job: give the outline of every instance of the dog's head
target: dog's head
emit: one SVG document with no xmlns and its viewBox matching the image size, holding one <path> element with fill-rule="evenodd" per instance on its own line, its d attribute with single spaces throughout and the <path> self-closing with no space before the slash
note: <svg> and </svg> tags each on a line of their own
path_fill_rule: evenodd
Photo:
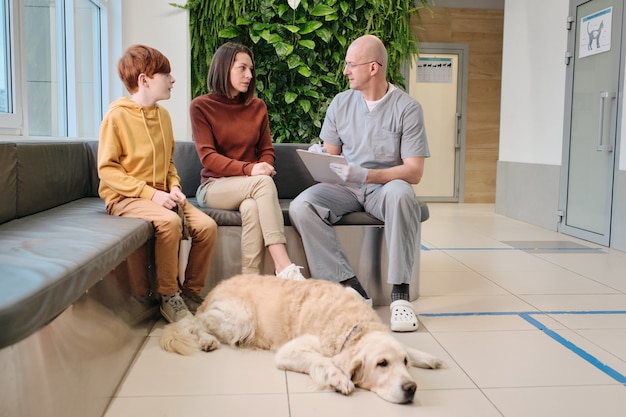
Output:
<svg viewBox="0 0 626 417">
<path fill-rule="evenodd" d="M 395 339 L 390 333 L 382 331 L 375 331 L 366 333 L 343 349 L 340 353 L 333 357 L 334 364 L 342 370 L 345 374 L 350 376 L 355 386 L 374 392 L 385 400 L 394 403 L 405 403 L 413 401 L 417 385 L 409 372 L 410 360 L 406 347 Z"/>
</svg>

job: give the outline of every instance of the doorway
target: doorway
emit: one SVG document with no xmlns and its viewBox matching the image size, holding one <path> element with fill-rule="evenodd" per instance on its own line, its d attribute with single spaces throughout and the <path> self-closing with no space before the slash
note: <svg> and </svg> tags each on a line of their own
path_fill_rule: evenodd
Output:
<svg viewBox="0 0 626 417">
<path fill-rule="evenodd" d="M 414 186 L 416 195 L 422 200 L 433 202 L 463 202 L 464 165 L 467 82 L 468 76 L 467 60 L 468 45 L 437 43 L 421 43 L 419 56 L 412 57 L 411 65 L 405 65 L 405 78 L 407 82 L 407 92 L 422 105 L 431 157 L 426 159 L 423 177 L 419 184 Z"/>
<path fill-rule="evenodd" d="M 562 171 L 561 176 L 559 231 L 608 247 L 610 241 L 613 190 L 615 173 L 615 148 L 617 131 L 618 95 L 620 88 L 621 56 L 621 44 L 623 5 L 622 0 L 571 0 L 570 5 L 568 52 L 566 56 L 567 69 Z"/>
</svg>

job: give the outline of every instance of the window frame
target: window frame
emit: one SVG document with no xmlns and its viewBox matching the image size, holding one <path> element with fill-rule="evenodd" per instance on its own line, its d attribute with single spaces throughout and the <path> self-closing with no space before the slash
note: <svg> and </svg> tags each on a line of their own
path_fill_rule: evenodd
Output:
<svg viewBox="0 0 626 417">
<path fill-rule="evenodd" d="M 22 99 L 24 92 L 24 86 L 22 80 L 22 70 L 23 66 L 22 59 L 21 37 L 17 28 L 21 28 L 23 25 L 20 11 L 21 3 L 13 0 L 6 0 L 7 11 L 7 52 L 9 63 L 8 67 L 10 74 L 8 74 L 11 87 L 10 92 L 7 97 L 12 103 L 12 113 L 0 113 L 0 135 L 16 135 L 21 136 L 24 132 L 25 120 L 23 116 L 23 103 Z"/>
<path fill-rule="evenodd" d="M 66 101 L 67 113 L 66 117 L 67 131 L 67 136 L 76 137 L 80 128 L 84 128 L 77 118 L 80 114 L 78 107 L 83 104 L 80 97 L 81 93 L 77 83 L 71 83 L 67 80 L 76 80 L 79 70 L 78 57 L 81 53 L 76 42 L 78 36 L 77 29 L 76 5 L 80 0 L 65 0 L 65 16 L 67 24 L 65 31 L 65 41 L 68 52 L 65 57 L 66 70 Z M 93 66 L 99 70 L 99 89 L 100 103 L 93 103 L 100 109 L 100 119 L 95 121 L 97 131 L 108 106 L 108 102 L 105 98 L 108 87 L 106 60 L 106 54 L 108 42 L 107 35 L 109 31 L 107 25 L 107 5 L 99 0 L 82 0 L 93 4 L 98 9 L 99 43 L 98 47 L 99 55 L 95 62 L 99 65 Z M 80 137 L 86 137 L 86 133 L 81 133 Z M 96 138 L 99 132 L 95 131 Z"/>
<path fill-rule="evenodd" d="M 63 42 L 69 45 L 61 50 L 57 49 L 55 53 L 65 66 L 63 78 L 58 81 L 64 84 L 65 98 L 64 108 L 57 111 L 56 118 L 63 118 L 63 129 L 55 136 L 41 135 L 31 136 L 29 132 L 28 98 L 26 72 L 26 58 L 24 54 L 25 35 L 24 7 L 26 7 L 25 0 L 1 0 L 8 4 L 8 28 L 7 49 L 10 61 L 9 67 L 11 87 L 12 113 L 0 113 L 0 137 L 15 136 L 38 138 L 61 137 L 78 137 L 79 124 L 76 115 L 80 100 L 75 83 L 75 77 L 77 53 L 75 42 L 75 16 L 73 8 L 77 0 L 63 0 L 63 14 L 62 18 Z M 110 53 L 120 48 L 114 45 L 122 39 L 114 33 L 116 29 L 110 25 L 118 25 L 121 20 L 121 0 L 88 0 L 99 8 L 100 55 L 99 59 L 100 77 L 100 103 L 93 103 L 100 107 L 102 118 L 106 110 L 114 87 L 109 74 Z M 80 137 L 92 137 L 83 133 Z M 113 35 L 113 39 L 109 39 L 109 34 Z M 99 133 L 94 131 L 96 138 Z M 101 120 L 96 120 L 98 126 Z"/>
</svg>

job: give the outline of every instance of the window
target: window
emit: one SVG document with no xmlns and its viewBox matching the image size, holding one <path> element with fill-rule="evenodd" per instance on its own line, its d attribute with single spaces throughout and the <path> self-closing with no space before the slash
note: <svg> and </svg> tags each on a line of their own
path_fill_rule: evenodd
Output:
<svg viewBox="0 0 626 417">
<path fill-rule="evenodd" d="M 26 70 L 27 134 L 33 136 L 66 136 L 97 137 L 99 124 L 102 118 L 102 47 L 101 6 L 94 0 L 24 0 L 24 49 Z"/>
<path fill-rule="evenodd" d="M 91 1 L 87 0 L 77 0 L 75 4 L 75 66 L 76 70 L 75 77 L 76 81 L 74 85 L 76 89 L 75 93 L 70 95 L 76 97 L 76 120 L 69 124 L 77 127 L 76 135 L 98 137 L 100 122 L 103 116 L 102 95 L 102 74 L 101 21 L 100 8 Z"/>
<path fill-rule="evenodd" d="M 21 107 L 19 94 L 16 94 L 20 79 L 20 72 L 15 70 L 15 63 L 19 61 L 19 49 L 14 44 L 15 24 L 16 20 L 12 6 L 14 2 L 7 0 L 0 0 L 0 134 L 8 134 L 13 135 L 21 133 L 23 124 Z"/>
<path fill-rule="evenodd" d="M 10 32 L 9 33 L 10 27 L 8 4 L 8 0 L 2 0 L 0 7 L 0 65 L 0 113 L 13 113 L 12 87 L 11 78 L 12 73 L 11 68 L 11 63 Z"/>
</svg>

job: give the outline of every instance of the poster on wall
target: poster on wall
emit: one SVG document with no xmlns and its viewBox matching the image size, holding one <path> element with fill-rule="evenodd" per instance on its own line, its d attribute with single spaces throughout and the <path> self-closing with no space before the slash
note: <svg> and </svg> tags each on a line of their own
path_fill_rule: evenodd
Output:
<svg viewBox="0 0 626 417">
<path fill-rule="evenodd" d="M 579 33 L 580 33 L 579 52 L 579 58 L 582 58 L 600 53 L 610 51 L 611 47 L 611 33 L 612 11 L 612 6 L 587 16 L 581 18 Z"/>
<path fill-rule="evenodd" d="M 416 72 L 416 81 L 424 83 L 451 83 L 453 74 L 452 67 L 452 58 L 425 57 L 417 59 Z"/>
</svg>

